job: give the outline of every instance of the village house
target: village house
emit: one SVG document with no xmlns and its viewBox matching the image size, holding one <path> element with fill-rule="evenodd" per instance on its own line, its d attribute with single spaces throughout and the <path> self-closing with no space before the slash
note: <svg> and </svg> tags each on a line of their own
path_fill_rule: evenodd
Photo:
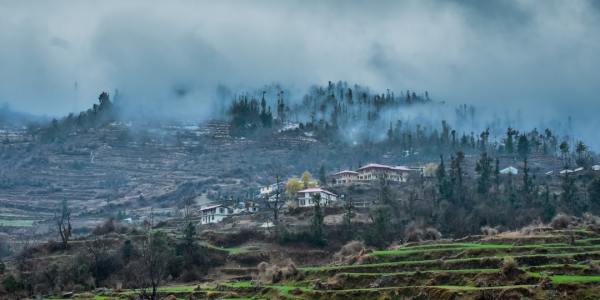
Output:
<svg viewBox="0 0 600 300">
<path fill-rule="evenodd" d="M 269 201 L 274 202 L 275 200 L 278 186 L 276 182 L 273 184 L 269 185 L 261 187 L 260 186 L 259 193 L 257 196 L 258 199 L 264 199 L 268 198 Z M 282 198 L 284 193 L 285 193 L 285 183 L 280 181 L 279 185 L 280 199 Z"/>
<path fill-rule="evenodd" d="M 505 175 L 511 174 L 512 175 L 518 175 L 518 169 L 512 166 L 510 166 L 506 168 L 499 171 L 500 174 Z"/>
<path fill-rule="evenodd" d="M 233 214 L 249 214 L 258 212 L 259 209 L 259 205 L 255 202 L 251 201 L 244 201 L 236 204 L 233 210 Z"/>
<path fill-rule="evenodd" d="M 276 191 L 277 189 L 277 183 L 269 185 L 260 187 L 259 191 L 259 195 L 262 196 L 268 195 Z"/>
<path fill-rule="evenodd" d="M 320 204 L 323 206 L 332 206 L 336 204 L 338 200 L 338 196 L 330 191 L 325 190 L 321 188 L 309 188 L 298 191 L 298 207 L 313 207 L 315 204 L 313 200 L 316 195 L 320 195 Z"/>
<path fill-rule="evenodd" d="M 226 206 L 221 204 L 215 204 L 217 205 L 212 205 L 200 208 L 201 216 L 201 223 L 202 225 L 214 223 L 218 223 L 222 221 L 227 217 L 233 214 L 233 210 Z"/>
<path fill-rule="evenodd" d="M 371 163 L 364 166 L 360 168 L 356 171 L 358 174 L 358 181 L 367 181 L 384 179 L 389 181 L 396 182 L 406 182 L 409 175 L 413 170 L 407 167 L 401 166 L 390 166 L 378 164 Z"/>
<path fill-rule="evenodd" d="M 340 185 L 345 184 L 349 184 L 354 182 L 358 180 L 358 172 L 348 170 L 344 170 L 344 171 L 339 172 L 332 175 L 332 177 L 334 184 Z"/>
<path fill-rule="evenodd" d="M 333 182 L 338 185 L 349 184 L 361 181 L 374 181 L 382 179 L 393 182 L 407 182 L 410 173 L 416 171 L 423 172 L 422 168 L 415 169 L 402 166 L 391 166 L 372 163 L 364 166 L 355 171 L 345 170 L 332 175 Z"/>
</svg>

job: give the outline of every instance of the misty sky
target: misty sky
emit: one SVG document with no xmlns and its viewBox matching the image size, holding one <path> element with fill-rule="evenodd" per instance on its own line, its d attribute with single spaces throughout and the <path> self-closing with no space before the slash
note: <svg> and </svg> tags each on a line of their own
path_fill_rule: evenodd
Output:
<svg viewBox="0 0 600 300">
<path fill-rule="evenodd" d="M 38 114 L 59 115 L 86 108 L 95 102 L 100 91 L 118 89 L 124 101 L 161 112 L 199 114 L 214 105 L 216 85 L 224 84 L 235 90 L 277 82 L 301 91 L 309 85 L 341 80 L 382 89 L 429 91 L 434 97 L 452 102 L 528 104 L 544 103 L 546 108 L 567 106 L 575 111 L 600 106 L 600 1 L 541 1 L 474 1 L 329 1 L 325 4 L 314 1 L 26 1 L 0 1 L 0 103 L 6 102 L 14 109 Z"/>
</svg>

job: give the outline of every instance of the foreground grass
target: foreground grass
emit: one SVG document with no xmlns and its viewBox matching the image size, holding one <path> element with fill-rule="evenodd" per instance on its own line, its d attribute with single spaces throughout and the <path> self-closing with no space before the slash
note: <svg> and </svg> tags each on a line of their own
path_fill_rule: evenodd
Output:
<svg viewBox="0 0 600 300">
<path fill-rule="evenodd" d="M 434 247 L 404 247 L 396 249 L 374 251 L 367 256 L 383 257 L 386 256 L 407 256 L 415 254 L 438 252 L 463 251 L 468 250 L 511 250 L 515 249 L 520 250 L 534 250 L 538 249 L 557 250 L 571 249 L 576 248 L 593 250 L 594 249 L 600 249 L 600 245 L 569 245 L 565 243 L 536 244 L 532 245 L 491 244 L 480 243 L 462 243 L 458 244 L 441 244 Z"/>
<path fill-rule="evenodd" d="M 600 276 L 593 276 L 573 275 L 554 275 L 550 277 L 553 283 L 583 283 L 600 282 Z"/>
<path fill-rule="evenodd" d="M 570 257 L 583 254 L 596 255 L 600 254 L 600 251 L 582 251 L 578 252 L 559 253 L 539 254 L 517 255 L 502 254 L 491 256 L 465 258 L 449 259 L 443 260 L 439 259 L 421 260 L 413 260 L 399 261 L 351 265 L 331 265 L 304 267 L 299 269 L 309 272 L 334 271 L 338 270 L 353 269 L 359 268 L 364 269 L 384 267 L 410 266 L 411 265 L 434 265 L 442 263 L 456 263 L 477 261 L 484 260 L 500 260 L 506 257 L 512 257 L 516 259 L 523 258 L 546 257 L 551 258 Z"/>
<path fill-rule="evenodd" d="M 254 251 L 258 249 L 258 247 L 252 246 L 231 247 L 220 247 L 213 245 L 209 243 L 203 242 L 202 245 L 207 247 L 210 248 L 222 251 L 224 251 L 231 255 L 237 254 L 246 253 Z"/>
</svg>

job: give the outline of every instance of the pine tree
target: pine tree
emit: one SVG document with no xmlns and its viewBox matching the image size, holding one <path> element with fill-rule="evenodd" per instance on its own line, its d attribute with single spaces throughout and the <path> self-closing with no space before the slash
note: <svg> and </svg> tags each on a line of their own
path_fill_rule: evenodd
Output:
<svg viewBox="0 0 600 300">
<path fill-rule="evenodd" d="M 531 193 L 533 182 L 532 184 L 532 179 L 530 175 L 529 174 L 529 170 L 527 158 L 524 159 L 523 176 L 523 192 L 527 195 Z"/>
<path fill-rule="evenodd" d="M 577 189 L 574 178 L 571 177 L 569 172 L 565 171 L 564 174 L 561 186 L 562 187 L 561 200 L 564 206 L 570 209 L 575 214 L 576 202 L 575 204 L 576 199 L 575 198 L 577 191 Z"/>
<path fill-rule="evenodd" d="M 352 219 L 354 216 L 354 207 L 350 199 L 346 198 L 344 202 L 344 210 L 343 221 L 344 235 L 346 239 L 352 239 L 352 238 L 354 234 Z"/>
<path fill-rule="evenodd" d="M 509 127 L 507 130 L 507 134 L 506 132 L 507 137 L 505 141 L 506 152 L 512 154 L 514 151 L 514 134 L 515 136 L 517 132 L 511 128 Z"/>
<path fill-rule="evenodd" d="M 476 164 L 475 171 L 479 174 L 478 183 L 478 193 L 483 194 L 487 194 L 489 191 L 491 172 L 492 174 L 492 166 L 491 168 L 492 159 L 488 157 L 487 152 L 482 152 L 479 160 Z"/>
<path fill-rule="evenodd" d="M 528 139 L 526 135 L 524 134 L 523 134 L 519 136 L 517 147 L 517 151 L 522 160 L 526 160 L 530 151 L 530 144 Z"/>
<path fill-rule="evenodd" d="M 317 245 L 323 245 L 325 242 L 323 227 L 324 216 L 322 211 L 321 204 L 321 199 L 320 194 L 315 194 L 312 199 L 313 205 L 313 214 L 311 222 L 311 234 L 313 243 Z"/>
<path fill-rule="evenodd" d="M 464 194 L 463 175 L 463 170 L 462 165 L 464 161 L 465 157 L 463 151 L 459 151 L 456 153 L 456 157 L 453 157 L 452 160 L 450 176 L 451 176 L 450 180 L 452 184 L 453 191 L 457 192 L 452 194 L 459 197 L 456 199 L 457 200 L 462 203 L 464 200 L 465 192 Z"/>
<path fill-rule="evenodd" d="M 382 247 L 388 245 L 392 240 L 389 235 L 390 235 L 389 224 L 390 217 L 387 207 L 379 207 L 370 212 L 370 217 L 372 224 L 368 233 L 365 239 L 367 243 L 378 247 Z"/>
<path fill-rule="evenodd" d="M 556 210 L 553 204 L 551 203 L 549 186 L 547 182 L 545 185 L 545 189 L 543 195 L 543 207 L 544 209 L 543 214 L 543 218 L 544 222 L 548 222 L 555 216 L 556 212 Z"/>
<path fill-rule="evenodd" d="M 495 163 L 494 173 L 495 185 L 495 190 L 497 194 L 499 192 L 500 182 L 500 173 L 499 160 L 500 159 L 496 158 Z"/>
<path fill-rule="evenodd" d="M 319 179 L 322 186 L 325 186 L 327 184 L 327 180 L 325 168 L 323 164 L 322 164 L 319 170 Z"/>
<path fill-rule="evenodd" d="M 445 168 L 444 160 L 442 155 L 440 155 L 440 163 L 436 171 L 436 176 L 438 184 L 438 190 L 440 195 L 444 198 L 448 200 L 452 197 L 452 188 L 448 179 L 447 176 Z"/>
</svg>

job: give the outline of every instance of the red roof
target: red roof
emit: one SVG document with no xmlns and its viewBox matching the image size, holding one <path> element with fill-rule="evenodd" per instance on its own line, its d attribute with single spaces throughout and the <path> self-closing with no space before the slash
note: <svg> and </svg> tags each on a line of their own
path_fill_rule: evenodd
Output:
<svg viewBox="0 0 600 300">
<path fill-rule="evenodd" d="M 411 171 L 411 169 L 407 167 L 403 166 L 394 166 L 396 167 L 386 165 L 371 163 L 370 163 L 358 169 L 358 171 L 369 169 L 384 169 L 394 171 Z"/>
<path fill-rule="evenodd" d="M 221 207 L 226 207 L 225 205 L 219 204 L 215 204 L 217 205 L 212 205 L 204 207 L 201 207 L 200 210 L 202 211 L 211 209 Z"/>
<path fill-rule="evenodd" d="M 358 172 L 347 170 L 345 170 L 343 171 L 338 172 L 332 175 L 335 175 L 333 176 L 337 175 L 350 174 L 354 175 L 358 175 Z"/>
<path fill-rule="evenodd" d="M 297 192 L 300 193 L 314 193 L 321 192 L 336 196 L 335 194 L 326 190 L 319 188 L 306 188 L 308 189 L 304 189 Z"/>
<path fill-rule="evenodd" d="M 412 171 L 414 170 L 405 166 L 397 166 L 393 168 L 396 170 L 403 171 Z"/>
</svg>

